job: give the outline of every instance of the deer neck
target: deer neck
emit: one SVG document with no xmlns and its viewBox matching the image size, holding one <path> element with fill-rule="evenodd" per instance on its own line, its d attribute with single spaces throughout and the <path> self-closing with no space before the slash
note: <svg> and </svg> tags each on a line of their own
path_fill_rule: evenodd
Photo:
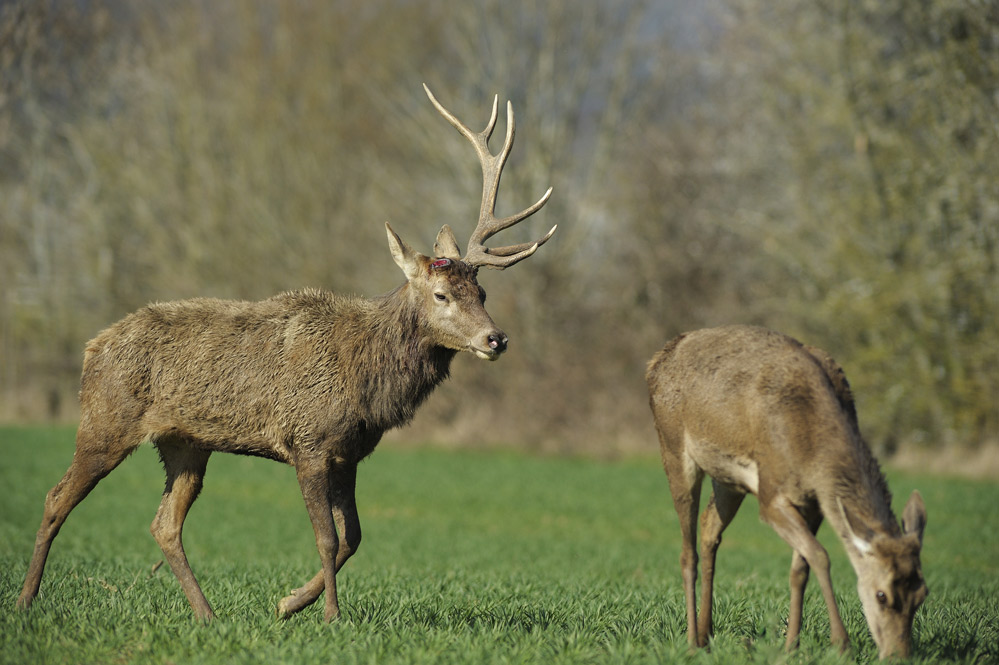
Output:
<svg viewBox="0 0 999 665">
<path fill-rule="evenodd" d="M 412 418 L 416 409 L 436 387 L 448 377 L 455 351 L 435 345 L 424 332 L 420 313 L 407 296 L 407 284 L 389 293 L 372 300 L 363 326 L 367 331 L 360 354 L 366 357 L 370 355 L 370 349 L 378 349 L 378 357 L 367 357 L 366 368 L 362 366 L 364 395 L 373 420 L 388 428 L 404 424 Z"/>
<path fill-rule="evenodd" d="M 845 464 L 830 478 L 832 482 L 820 500 L 823 513 L 841 540 L 854 568 L 860 564 L 868 544 L 876 537 L 899 537 L 901 533 L 898 523 L 891 509 L 891 495 L 886 481 L 876 461 L 864 444 L 859 453 L 860 459 L 850 464 Z"/>
<path fill-rule="evenodd" d="M 383 337 L 382 341 L 402 366 L 414 368 L 427 365 L 427 369 L 445 372 L 441 379 L 446 378 L 451 361 L 458 352 L 435 344 L 432 338 L 426 331 L 423 314 L 419 307 L 412 303 L 409 297 L 409 284 L 404 284 L 391 292 L 374 300 L 373 330 Z"/>
</svg>

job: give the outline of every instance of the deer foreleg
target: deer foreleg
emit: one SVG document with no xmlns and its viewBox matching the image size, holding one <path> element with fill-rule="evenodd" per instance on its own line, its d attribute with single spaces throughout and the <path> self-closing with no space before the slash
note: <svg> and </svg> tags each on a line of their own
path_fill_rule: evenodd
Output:
<svg viewBox="0 0 999 665">
<path fill-rule="evenodd" d="M 336 586 L 336 558 L 339 548 L 339 539 L 335 528 L 331 503 L 330 471 L 328 465 L 311 461 L 298 463 L 296 468 L 301 489 L 314 531 L 322 568 L 322 586 L 317 585 L 315 578 L 291 598 L 301 596 L 305 602 L 303 607 L 314 601 L 322 591 L 326 591 L 324 619 L 329 622 L 340 616 Z M 286 604 L 284 615 L 299 610 Z M 282 604 L 279 603 L 278 613 L 282 615 Z"/>
<path fill-rule="evenodd" d="M 809 576 L 810 568 L 807 560 L 795 550 L 793 553 L 789 579 L 790 585 L 790 598 L 787 633 L 785 649 L 789 651 L 796 647 L 802 624 L 804 593 Z M 812 534 L 816 533 L 822 521 L 822 515 L 816 506 L 815 510 L 807 511 L 804 515 Z"/>
<path fill-rule="evenodd" d="M 796 648 L 802 624 L 803 604 L 804 591 L 809 577 L 810 568 L 806 559 L 794 550 L 790 571 L 790 599 L 785 650 L 790 651 Z"/>
<path fill-rule="evenodd" d="M 285 619 L 315 602 L 323 591 L 325 587 L 324 569 L 320 569 L 306 584 L 299 588 L 292 590 L 291 594 L 281 599 L 278 604 L 276 613 L 279 618 Z"/>
<path fill-rule="evenodd" d="M 340 536 L 335 565 L 336 573 L 340 570 L 346 561 L 358 548 L 361 537 L 360 522 L 357 514 L 355 496 L 356 464 L 333 467 L 331 475 L 332 515 Z M 324 570 L 320 570 L 312 579 L 300 588 L 296 589 L 288 596 L 279 601 L 277 611 L 279 617 L 286 618 L 316 601 L 325 588 Z"/>
<path fill-rule="evenodd" d="M 849 640 L 837 607 L 832 587 L 828 554 L 815 537 L 805 519 L 793 505 L 783 497 L 779 497 L 765 503 L 761 499 L 761 515 L 793 549 L 801 555 L 809 567 L 814 570 L 827 606 L 831 628 L 831 643 L 844 652 L 849 646 Z M 797 622 L 800 628 L 800 618 Z"/>
<path fill-rule="evenodd" d="M 336 559 L 336 567 L 337 573 L 349 558 L 357 551 L 361 540 L 361 528 L 357 512 L 355 496 L 356 476 L 356 464 L 348 464 L 334 467 L 331 474 L 332 492 L 332 512 L 340 537 L 339 547 Z"/>
</svg>

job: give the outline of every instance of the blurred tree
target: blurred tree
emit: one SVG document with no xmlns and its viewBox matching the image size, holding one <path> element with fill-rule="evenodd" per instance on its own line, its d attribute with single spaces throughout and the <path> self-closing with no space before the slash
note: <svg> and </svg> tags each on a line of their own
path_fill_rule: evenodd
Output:
<svg viewBox="0 0 999 665">
<path fill-rule="evenodd" d="M 930 4 L 897 2 L 848 2 L 841 8 L 843 28 L 842 66 L 850 86 L 848 98 L 860 133 L 859 141 L 876 194 L 877 242 L 881 249 L 878 274 L 865 276 L 882 315 L 867 322 L 866 346 L 873 352 L 892 397 L 886 407 L 895 433 L 944 443 L 999 437 L 999 407 L 993 396 L 999 393 L 999 216 L 999 124 L 999 5 L 949 0 Z"/>
<path fill-rule="evenodd" d="M 491 313 L 513 338 L 511 353 L 494 366 L 466 358 L 405 435 L 607 452 L 654 443 L 642 377 L 646 360 L 680 330 L 737 321 L 766 324 L 827 348 L 845 365 L 860 399 L 862 423 L 875 442 L 974 440 L 997 436 L 997 293 L 997 14 L 992 5 L 952 0 L 937 3 L 759 0 L 568 2 L 340 0 L 334 3 L 55 0 L 3 3 L 0 23 L 0 418 L 72 417 L 81 348 L 99 329 L 148 301 L 204 295 L 255 299 L 307 284 L 373 296 L 401 282 L 384 243 L 384 220 L 425 253 L 444 222 L 466 240 L 475 220 L 482 182 L 472 150 L 426 102 L 421 81 L 470 126 L 484 126 L 493 94 L 514 101 L 519 136 L 500 190 L 499 213 L 529 204 L 551 184 L 555 194 L 539 216 L 505 233 L 502 243 L 526 240 L 559 223 L 557 236 L 529 263 L 502 274 L 483 272 Z"/>
<path fill-rule="evenodd" d="M 720 56 L 726 85 L 739 81 L 732 106 L 747 118 L 738 163 L 745 165 L 752 158 L 765 166 L 769 182 L 754 191 L 732 192 L 730 200 L 751 210 L 763 223 L 755 228 L 774 263 L 768 322 L 828 348 L 845 363 L 860 399 L 862 417 L 873 440 L 891 450 L 902 440 L 930 443 L 975 442 L 999 435 L 999 411 L 990 395 L 997 393 L 997 242 L 999 207 L 996 107 L 999 102 L 999 9 L 987 3 L 825 2 L 811 3 L 737 1 L 724 12 Z"/>
<path fill-rule="evenodd" d="M 106 11 L 82 13 L 74 5 L 61 10 L 48 3 L 8 3 L 0 14 L 0 349 L 2 353 L 1 386 L 6 411 L 16 414 L 27 408 L 30 413 L 57 416 L 66 404 L 68 373 L 78 375 L 79 342 L 77 329 L 94 325 L 90 315 L 91 263 L 101 263 L 101 256 L 87 252 L 89 237 L 79 218 L 86 211 L 93 192 L 86 179 L 91 165 L 78 149 L 73 125 L 89 105 L 102 96 L 112 65 L 109 58 L 118 43 Z"/>
</svg>

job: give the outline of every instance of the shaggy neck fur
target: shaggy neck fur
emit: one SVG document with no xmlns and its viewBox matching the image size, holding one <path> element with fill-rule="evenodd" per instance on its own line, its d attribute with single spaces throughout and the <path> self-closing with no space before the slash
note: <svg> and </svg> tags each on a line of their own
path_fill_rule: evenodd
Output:
<svg viewBox="0 0 999 665">
<path fill-rule="evenodd" d="M 346 335 L 350 349 L 350 358 L 347 365 L 353 373 L 365 403 L 359 405 L 367 414 L 368 424 L 384 430 L 410 422 L 417 409 L 435 388 L 448 377 L 451 362 L 457 351 L 439 346 L 429 334 L 419 309 L 409 301 L 408 285 L 404 285 L 381 297 L 362 302 L 357 321 L 357 335 Z"/>
</svg>

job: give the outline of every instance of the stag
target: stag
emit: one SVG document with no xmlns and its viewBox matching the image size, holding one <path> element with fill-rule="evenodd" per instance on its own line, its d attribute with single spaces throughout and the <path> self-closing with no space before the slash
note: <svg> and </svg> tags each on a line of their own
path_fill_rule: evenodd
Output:
<svg viewBox="0 0 999 665">
<path fill-rule="evenodd" d="M 479 267 L 504 269 L 528 258 L 553 235 L 556 226 L 535 242 L 492 248 L 483 245 L 488 238 L 536 213 L 549 199 L 551 187 L 536 203 L 511 217 L 497 218 L 495 208 L 500 176 L 514 140 L 514 113 L 508 101 L 506 138 L 500 151 L 493 155 L 487 145 L 497 119 L 497 97 L 485 130 L 473 133 L 424 88 L 432 104 L 474 147 L 482 167 L 483 189 L 479 218 L 463 258 L 449 225 L 439 231 L 431 258 L 415 251 L 385 224 L 390 252 L 407 281 L 383 296 L 365 300 L 312 289 L 284 293 L 258 303 L 203 299 L 148 305 L 104 330 L 86 346 L 80 392 L 81 413 L 74 458 L 66 474 L 45 498 L 44 514 L 18 605 L 27 609 L 37 595 L 50 546 L 71 510 L 144 440 L 157 448 L 166 473 L 166 488 L 150 529 L 200 621 L 215 616 L 190 567 L 182 543 L 183 522 L 202 485 L 209 456 L 216 451 L 263 457 L 293 465 L 315 535 L 322 570 L 278 603 L 277 614 L 285 618 L 315 602 L 325 589 L 325 621 L 340 616 L 335 575 L 361 544 L 361 530 L 354 498 L 357 463 L 371 453 L 386 430 L 405 424 L 437 385 L 447 378 L 455 353 L 466 350 L 483 359 L 495 360 L 507 349 L 508 338 L 484 309 L 485 293 L 476 280 Z"/>
<path fill-rule="evenodd" d="M 794 649 L 801 629 L 803 596 L 810 569 L 815 571 L 829 615 L 832 643 L 845 650 L 850 644 L 833 595 L 828 554 L 814 536 L 825 517 L 840 538 L 858 578 L 858 595 L 881 658 L 910 655 L 913 616 L 927 594 L 919 560 L 926 515 L 921 495 L 914 490 L 904 509 L 901 530 L 891 508 L 891 494 L 879 465 L 861 436 L 852 395 L 842 369 L 826 352 L 764 328 L 734 326 L 694 331 L 671 340 L 651 361 L 646 375 L 663 464 L 682 531 L 681 566 L 686 602 L 688 644 L 692 647 L 705 646 L 712 631 L 712 591 L 716 554 L 723 533 L 748 492 L 758 497 L 760 517 L 794 549 L 790 575 L 791 596 L 785 648 Z M 698 556 L 696 546 L 700 491 L 705 473 L 711 477 L 713 491 L 701 520 L 700 550 L 703 579 L 699 622 L 695 601 Z"/>
</svg>

